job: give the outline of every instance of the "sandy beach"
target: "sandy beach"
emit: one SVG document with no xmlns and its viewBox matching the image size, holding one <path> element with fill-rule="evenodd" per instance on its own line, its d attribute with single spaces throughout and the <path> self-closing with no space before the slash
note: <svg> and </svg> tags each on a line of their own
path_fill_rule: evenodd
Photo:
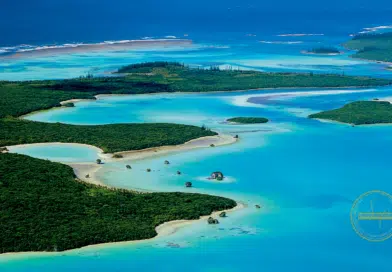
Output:
<svg viewBox="0 0 392 272">
<path fill-rule="evenodd" d="M 106 160 L 104 161 L 136 160 L 139 160 L 152 157 L 165 155 L 169 153 L 186 151 L 199 148 L 214 148 L 209 145 L 213 145 L 216 147 L 232 144 L 239 140 L 230 135 L 218 134 L 220 135 L 203 137 L 189 141 L 183 144 L 174 146 L 165 146 L 145 149 L 141 150 L 131 151 L 118 152 L 113 154 L 103 154 L 100 156 Z M 111 157 L 115 154 L 124 156 L 122 158 L 116 159 Z"/>
<path fill-rule="evenodd" d="M 64 163 L 73 168 L 75 174 L 78 178 L 80 180 L 96 185 L 109 187 L 97 179 L 95 173 L 103 166 L 101 165 L 90 163 Z M 88 174 L 89 178 L 85 178 Z"/>
<path fill-rule="evenodd" d="M 217 134 L 219 135 L 203 137 L 191 140 L 183 144 L 170 146 L 165 146 L 149 148 L 140 150 L 126 151 L 114 153 L 104 153 L 102 149 L 92 145 L 76 143 L 62 143 L 58 142 L 46 143 L 22 144 L 22 145 L 7 146 L 10 152 L 17 152 L 18 149 L 31 146 L 54 146 L 62 145 L 79 146 L 94 149 L 97 153 L 97 158 L 102 159 L 102 163 L 116 161 L 128 161 L 139 160 L 166 155 L 176 152 L 182 152 L 200 148 L 215 148 L 221 146 L 232 144 L 238 141 L 238 139 L 226 134 Z M 107 186 L 95 178 L 95 174 L 104 164 L 100 165 L 90 162 L 61 162 L 70 166 L 74 169 L 75 174 L 80 180 L 97 185 Z M 124 158 L 113 158 L 113 154 L 122 155 Z M 91 177 L 86 178 L 86 174 Z M 212 143 L 215 147 L 211 147 Z"/>
<path fill-rule="evenodd" d="M 59 103 L 63 106 L 68 103 L 75 103 L 85 101 L 94 101 L 97 99 L 71 99 L 69 100 L 62 101 Z M 26 116 L 28 115 L 23 115 Z M 29 114 L 31 114 L 30 112 Z"/>
<path fill-rule="evenodd" d="M 382 101 L 392 103 L 392 96 L 388 97 L 381 98 L 378 100 L 375 101 Z"/>
<path fill-rule="evenodd" d="M 333 53 L 317 53 L 304 50 L 303 51 L 302 49 L 301 54 L 310 55 L 314 55 L 318 56 L 316 55 L 323 56 L 334 56 L 343 55 L 344 53 L 345 52 Z"/>
<path fill-rule="evenodd" d="M 82 144 L 71 144 L 74 145 L 80 145 L 94 148 L 98 151 L 98 155 L 104 162 L 119 161 L 132 161 L 155 157 L 159 157 L 165 155 L 175 152 L 183 152 L 198 148 L 214 148 L 209 145 L 213 144 L 217 147 L 234 143 L 239 140 L 230 135 L 218 134 L 220 135 L 203 137 L 189 141 L 183 144 L 174 146 L 165 146 L 140 150 L 119 152 L 112 154 L 104 154 L 102 150 L 96 147 Z M 99 165 L 95 163 L 74 163 L 62 162 L 73 168 L 76 176 L 82 181 L 96 185 L 109 187 L 98 179 L 95 174 L 104 164 Z M 114 154 L 122 155 L 124 158 L 113 158 Z M 15 147 L 22 147 L 27 145 L 11 146 L 9 150 L 15 149 Z M 38 145 L 45 145 L 45 143 L 37 144 Z M 89 178 L 85 177 L 89 174 Z"/>
<path fill-rule="evenodd" d="M 274 98 L 278 100 L 284 98 L 282 99 L 286 99 L 303 96 L 314 96 L 329 95 L 350 93 L 365 92 L 373 92 L 377 90 L 372 88 L 364 89 L 353 90 L 342 88 L 341 90 L 331 89 L 332 90 L 314 91 L 309 91 L 287 92 L 262 94 L 246 95 L 237 96 L 232 99 L 232 103 L 235 105 L 245 107 L 264 107 L 263 103 L 267 100 L 273 100 Z"/>
</svg>

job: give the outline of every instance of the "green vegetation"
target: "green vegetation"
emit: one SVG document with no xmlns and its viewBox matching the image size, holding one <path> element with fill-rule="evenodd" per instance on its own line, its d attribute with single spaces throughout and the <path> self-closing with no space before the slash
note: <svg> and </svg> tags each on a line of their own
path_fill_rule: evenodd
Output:
<svg viewBox="0 0 392 272">
<path fill-rule="evenodd" d="M 269 120 L 267 118 L 259 117 L 237 117 L 233 118 L 227 119 L 228 122 L 232 122 L 242 124 L 250 124 L 267 123 Z"/>
<path fill-rule="evenodd" d="M 150 73 L 151 69 L 158 68 L 169 68 L 174 67 L 185 68 L 184 64 L 182 64 L 178 62 L 171 62 L 157 61 L 155 62 L 146 62 L 142 63 L 132 64 L 122 67 L 118 69 L 117 73 Z"/>
<path fill-rule="evenodd" d="M 349 49 L 359 51 L 355 54 L 351 57 L 370 60 L 389 62 L 392 62 L 392 33 L 374 33 L 370 34 L 363 34 L 353 37 L 353 39 L 345 43 L 344 46 Z"/>
<path fill-rule="evenodd" d="M 12 118 L 0 119 L 0 146 L 32 143 L 53 142 L 79 143 L 92 145 L 96 146 L 109 153 L 131 150 L 138 150 L 153 147 L 182 144 L 190 140 L 201 137 L 217 135 L 216 133 L 209 130 L 194 126 L 175 124 L 121 124 L 99 125 L 72 125 L 57 123 L 46 123 L 23 120 Z"/>
<path fill-rule="evenodd" d="M 346 123 L 358 125 L 367 124 L 373 124 L 392 123 L 392 106 L 389 102 L 375 101 L 356 101 L 348 104 L 338 109 L 327 111 L 322 112 L 310 115 L 309 118 L 314 118 L 331 120 Z"/>
<path fill-rule="evenodd" d="M 306 52 L 306 53 L 317 54 L 339 54 L 341 53 L 337 48 L 333 47 L 319 47 L 311 49 L 307 51 Z"/>
<path fill-rule="evenodd" d="M 0 253 L 11 252 L 40 251 L 61 251 L 85 246 L 93 244 L 144 239 L 156 236 L 155 227 L 167 221 L 184 219 L 189 220 L 198 218 L 216 211 L 232 208 L 236 206 L 235 202 L 229 199 L 215 196 L 185 193 L 147 193 L 143 194 L 122 190 L 109 189 L 76 181 L 72 170 L 69 166 L 15 154 L 0 154 Z"/>
<path fill-rule="evenodd" d="M 16 117 L 38 110 L 61 106 L 59 102 L 71 99 L 95 99 L 94 96 L 100 94 L 139 94 L 165 92 L 177 92 L 181 91 L 193 92 L 228 91 L 264 88 L 305 87 L 340 87 L 355 86 L 362 87 L 391 84 L 390 80 L 365 77 L 354 77 L 339 75 L 331 75 L 307 73 L 268 73 L 253 71 L 220 70 L 215 67 L 208 70 L 204 69 L 198 69 L 186 67 L 178 63 L 158 62 L 128 65 L 118 70 L 126 75 L 122 76 L 95 78 L 91 75 L 75 79 L 17 82 L 0 82 L 0 118 L 10 115 Z"/>
<path fill-rule="evenodd" d="M 60 102 L 65 100 L 85 98 L 94 98 L 94 93 L 70 91 L 56 91 L 41 88 L 42 84 L 42 81 L 20 82 L 0 82 L 0 119 L 9 116 L 7 115 L 17 117 L 35 111 L 48 109 L 54 107 L 59 107 L 61 106 Z"/>
</svg>

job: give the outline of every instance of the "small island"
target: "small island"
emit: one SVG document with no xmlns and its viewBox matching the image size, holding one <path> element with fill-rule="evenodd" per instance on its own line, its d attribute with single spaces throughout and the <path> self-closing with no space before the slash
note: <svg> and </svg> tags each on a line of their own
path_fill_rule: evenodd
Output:
<svg viewBox="0 0 392 272">
<path fill-rule="evenodd" d="M 303 54 L 307 54 L 324 55 L 338 55 L 343 53 L 338 49 L 334 47 L 316 47 L 318 48 L 313 48 L 308 50 L 302 51 Z"/>
<path fill-rule="evenodd" d="M 254 124 L 267 123 L 269 120 L 267 118 L 259 117 L 235 117 L 233 118 L 227 119 L 227 122 L 239 124 Z"/>
<path fill-rule="evenodd" d="M 309 118 L 312 118 L 330 120 L 350 124 L 356 125 L 375 124 L 385 124 L 392 123 L 392 104 L 386 101 L 379 101 L 358 101 L 350 103 L 338 109 L 331 110 L 309 115 Z"/>
</svg>

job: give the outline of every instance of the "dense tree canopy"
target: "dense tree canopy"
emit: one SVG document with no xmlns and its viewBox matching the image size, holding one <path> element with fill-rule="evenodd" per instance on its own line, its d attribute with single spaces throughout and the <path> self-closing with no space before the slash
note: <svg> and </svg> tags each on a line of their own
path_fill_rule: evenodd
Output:
<svg viewBox="0 0 392 272">
<path fill-rule="evenodd" d="M 236 123 L 245 124 L 252 124 L 263 123 L 267 123 L 269 120 L 267 118 L 259 117 L 235 117 L 233 118 L 227 119 L 227 121 Z"/>
<path fill-rule="evenodd" d="M 34 251 L 60 251 L 93 244 L 151 238 L 156 235 L 155 226 L 168 221 L 183 219 L 197 219 L 201 216 L 210 214 L 215 211 L 236 207 L 235 201 L 225 198 L 207 195 L 184 193 L 134 193 L 129 191 L 110 189 L 76 181 L 72 169 L 68 166 L 22 155 L 0 153 L 0 253 L 9 252 Z"/>
<path fill-rule="evenodd" d="M 326 111 L 310 115 L 310 118 L 326 119 L 346 123 L 358 125 L 365 124 L 392 123 L 392 106 L 389 102 L 375 101 L 357 101 L 348 104 L 338 109 Z"/>
<path fill-rule="evenodd" d="M 57 123 L 44 123 L 25 120 L 21 120 L 14 118 L 5 118 L 0 121 L 0 146 L 34 143 L 52 142 L 79 143 L 92 145 L 96 146 L 109 153 L 132 150 L 138 150 L 153 147 L 182 144 L 190 140 L 206 136 L 212 136 L 218 134 L 205 128 L 187 125 L 159 123 L 133 124 L 88 125 L 72 125 Z"/>
<path fill-rule="evenodd" d="M 313 48 L 307 51 L 308 53 L 319 54 L 340 54 L 340 50 L 334 47 L 315 47 L 317 48 Z"/>
<path fill-rule="evenodd" d="M 352 40 L 349 41 L 344 44 L 346 48 L 359 51 L 353 55 L 354 58 L 358 58 L 379 61 L 392 62 L 392 33 L 388 32 L 389 33 L 379 33 L 363 34 L 355 36 Z"/>
</svg>

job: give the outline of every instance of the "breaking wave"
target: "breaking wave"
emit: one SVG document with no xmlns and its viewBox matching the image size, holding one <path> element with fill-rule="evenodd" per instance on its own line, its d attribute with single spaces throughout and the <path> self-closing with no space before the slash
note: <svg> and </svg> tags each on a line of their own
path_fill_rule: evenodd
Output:
<svg viewBox="0 0 392 272">
<path fill-rule="evenodd" d="M 178 39 L 174 36 L 167 36 L 163 38 L 144 37 L 140 39 L 130 40 L 110 40 L 97 43 L 85 43 L 81 42 L 75 43 L 53 44 L 47 45 L 35 45 L 23 44 L 15 46 L 0 47 L 0 55 L 10 55 L 18 53 L 37 52 L 46 52 L 59 51 L 66 52 L 67 50 L 82 49 L 94 49 L 105 48 L 105 46 L 108 48 L 117 49 L 126 48 L 126 46 L 149 44 L 157 43 L 162 42 L 187 42 L 191 43 L 191 40 L 185 39 Z"/>
<path fill-rule="evenodd" d="M 296 37 L 311 36 L 324 36 L 324 34 L 309 34 L 299 33 L 296 33 L 292 34 L 280 34 L 276 36 L 283 37 Z"/>
<path fill-rule="evenodd" d="M 260 43 L 269 44 L 301 44 L 304 42 L 300 41 L 260 41 Z"/>
<path fill-rule="evenodd" d="M 372 27 L 363 28 L 363 31 L 359 32 L 359 34 L 364 34 L 369 33 L 376 32 L 384 30 L 392 29 L 392 25 L 384 25 L 380 26 Z"/>
</svg>

